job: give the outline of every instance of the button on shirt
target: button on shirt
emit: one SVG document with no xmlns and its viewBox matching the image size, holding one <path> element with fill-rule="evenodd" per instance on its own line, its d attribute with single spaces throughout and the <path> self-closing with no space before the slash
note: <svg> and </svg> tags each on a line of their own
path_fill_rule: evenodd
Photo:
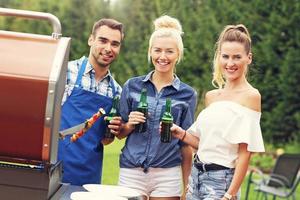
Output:
<svg viewBox="0 0 300 200">
<path fill-rule="evenodd" d="M 158 93 L 154 85 L 151 81 L 152 71 L 147 75 L 133 78 L 128 80 L 124 85 L 120 101 L 120 113 L 123 119 L 126 123 L 128 120 L 128 116 L 130 112 L 136 110 L 140 98 L 141 90 L 145 87 L 147 90 L 148 114 L 147 125 L 147 131 L 143 133 L 139 133 L 133 132 L 128 135 L 125 146 L 123 148 L 120 157 L 120 167 L 127 168 L 142 167 L 146 169 L 150 167 L 159 167 L 163 168 L 172 167 L 180 165 L 182 160 L 180 148 L 181 148 L 182 144 L 178 139 L 172 138 L 171 143 L 161 143 L 159 130 L 160 120 L 165 110 L 166 98 L 171 98 L 172 102 L 172 114 L 174 119 L 174 123 L 185 129 L 191 126 L 194 120 L 194 114 L 196 103 L 196 93 L 194 89 L 179 80 L 179 79 L 176 75 L 171 85 L 165 87 Z"/>
<path fill-rule="evenodd" d="M 111 85 L 110 80 L 114 80 L 113 81 L 116 91 L 116 95 L 120 95 L 122 90 L 121 86 L 116 82 L 109 71 L 107 75 L 101 80 L 97 82 L 95 79 L 95 72 L 91 64 L 88 62 L 86 66 L 86 68 L 82 78 L 82 82 L 81 84 L 84 90 L 85 90 L 99 94 L 105 96 L 113 98 L 112 83 Z M 62 100 L 62 106 L 66 100 L 71 94 L 73 90 L 77 77 L 80 68 L 82 63 L 86 57 L 84 55 L 83 57 L 77 60 L 71 61 L 68 63 L 67 78 L 66 82 L 65 91 Z"/>
</svg>

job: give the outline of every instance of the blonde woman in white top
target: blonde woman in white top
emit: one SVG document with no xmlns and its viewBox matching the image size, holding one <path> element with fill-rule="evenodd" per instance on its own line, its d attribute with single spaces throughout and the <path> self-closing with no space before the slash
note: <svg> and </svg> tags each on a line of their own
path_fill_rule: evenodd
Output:
<svg viewBox="0 0 300 200">
<path fill-rule="evenodd" d="M 247 28 L 243 25 L 227 25 L 220 35 L 216 45 L 216 50 L 214 60 L 213 84 L 217 89 L 207 92 L 205 99 L 206 108 L 200 113 L 197 119 L 191 127 L 186 131 L 175 125 L 171 128 L 173 135 L 193 147 L 197 149 L 197 152 L 191 174 L 187 199 L 191 200 L 202 199 L 200 200 L 217 199 L 227 200 L 234 199 L 240 199 L 240 187 L 246 174 L 252 152 L 264 152 L 264 146 L 260 127 L 261 105 L 261 96 L 258 90 L 249 83 L 246 78 L 248 67 L 252 60 L 251 45 L 251 40 Z"/>
</svg>

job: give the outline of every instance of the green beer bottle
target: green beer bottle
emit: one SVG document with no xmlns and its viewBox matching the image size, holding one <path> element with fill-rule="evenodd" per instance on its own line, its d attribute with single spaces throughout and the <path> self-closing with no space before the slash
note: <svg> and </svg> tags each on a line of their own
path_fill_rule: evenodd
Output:
<svg viewBox="0 0 300 200">
<path fill-rule="evenodd" d="M 171 113 L 171 100 L 172 99 L 168 98 L 166 100 L 166 105 L 165 112 L 163 114 L 161 121 L 161 142 L 166 143 L 167 143 L 171 142 L 172 136 L 170 129 L 172 127 L 173 121 L 173 117 Z"/>
<path fill-rule="evenodd" d="M 113 104 L 111 109 L 108 115 L 107 116 L 105 122 L 106 120 L 106 130 L 104 136 L 104 138 L 108 138 L 113 139 L 115 135 L 111 133 L 111 129 L 108 128 L 108 126 L 113 117 L 117 116 L 118 114 L 118 108 L 119 100 L 119 96 L 115 96 L 113 100 Z"/>
<path fill-rule="evenodd" d="M 135 132 L 140 133 L 142 133 L 146 131 L 147 129 L 147 121 L 148 109 L 147 96 L 147 92 L 146 88 L 143 88 L 141 93 L 140 100 L 138 105 L 137 110 L 138 111 L 143 113 L 146 119 L 147 120 L 143 123 L 142 123 L 135 125 Z"/>
</svg>

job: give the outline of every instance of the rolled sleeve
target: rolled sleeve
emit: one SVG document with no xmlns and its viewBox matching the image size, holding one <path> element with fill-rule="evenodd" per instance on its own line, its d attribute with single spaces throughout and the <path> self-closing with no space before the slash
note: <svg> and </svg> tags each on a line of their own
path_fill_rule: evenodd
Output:
<svg viewBox="0 0 300 200">
<path fill-rule="evenodd" d="M 193 95 L 187 103 L 187 104 L 186 108 L 182 116 L 182 122 L 181 127 L 186 130 L 187 129 L 193 124 L 194 120 L 195 110 L 197 102 L 197 93 L 195 92 L 194 91 Z"/>
</svg>

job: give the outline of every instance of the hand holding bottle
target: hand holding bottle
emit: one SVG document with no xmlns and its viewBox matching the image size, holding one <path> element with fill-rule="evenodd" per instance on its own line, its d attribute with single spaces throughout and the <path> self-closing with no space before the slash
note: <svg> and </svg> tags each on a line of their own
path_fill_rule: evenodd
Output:
<svg viewBox="0 0 300 200">
<path fill-rule="evenodd" d="M 174 123 L 170 129 L 173 136 L 174 137 L 178 139 L 183 140 L 186 134 L 186 131 L 177 125 L 175 124 Z"/>
<path fill-rule="evenodd" d="M 107 126 L 106 129 L 104 136 L 104 138 L 114 139 L 115 135 L 117 135 L 119 134 L 121 123 L 122 125 L 121 117 L 118 116 L 119 100 L 119 96 L 115 96 L 113 100 L 112 108 L 111 109 L 107 116 L 104 119 L 106 123 Z"/>
<path fill-rule="evenodd" d="M 139 124 L 144 123 L 146 122 L 146 118 L 144 114 L 144 113 L 137 111 L 132 111 L 131 113 L 130 111 L 128 122 L 128 124 L 134 129 L 135 126 Z"/>
<path fill-rule="evenodd" d="M 116 116 L 114 117 L 113 117 L 109 120 L 108 129 L 110 129 L 110 132 L 114 135 L 119 135 L 122 124 L 122 118 L 120 116 Z"/>
<path fill-rule="evenodd" d="M 112 117 L 105 116 L 104 120 L 107 121 L 107 127 L 104 138 L 101 141 L 101 142 L 103 145 L 107 145 L 113 142 L 114 140 L 114 136 L 116 136 L 120 134 L 120 132 L 122 124 L 122 118 L 118 116 Z"/>
<path fill-rule="evenodd" d="M 186 131 L 177 125 L 173 123 L 173 124 L 170 129 L 172 136 L 180 140 L 181 140 L 185 137 L 186 133 Z M 162 133 L 162 122 L 160 122 L 160 126 L 159 131 L 161 135 Z"/>
<path fill-rule="evenodd" d="M 169 98 L 166 99 L 166 104 L 165 111 L 161 119 L 161 142 L 164 143 L 170 143 L 172 139 L 172 136 L 170 128 L 172 127 L 173 123 L 173 117 L 171 111 L 171 99 Z"/>
<path fill-rule="evenodd" d="M 133 124 L 135 124 L 135 132 L 139 133 L 143 133 L 146 132 L 147 128 L 147 119 L 148 111 L 147 94 L 147 89 L 145 88 L 143 88 L 141 92 L 140 100 L 138 104 L 138 106 L 136 112 L 131 112 L 130 115 L 132 114 L 131 119 L 132 117 L 131 122 Z M 129 117 L 130 119 L 130 116 Z"/>
</svg>

